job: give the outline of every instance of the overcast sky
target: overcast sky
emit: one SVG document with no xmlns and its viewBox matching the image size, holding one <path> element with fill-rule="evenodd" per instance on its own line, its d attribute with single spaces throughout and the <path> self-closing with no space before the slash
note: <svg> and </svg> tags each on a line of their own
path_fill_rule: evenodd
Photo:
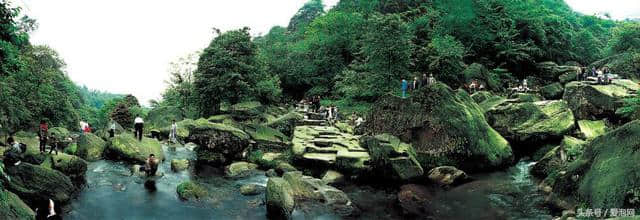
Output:
<svg viewBox="0 0 640 220">
<path fill-rule="evenodd" d="M 67 71 L 72 80 L 89 88 L 123 94 L 132 94 L 139 98 L 142 104 L 148 104 L 149 99 L 157 99 L 166 86 L 168 64 L 175 59 L 206 47 L 212 38 L 212 26 L 224 31 L 249 26 L 254 36 L 266 33 L 272 26 L 279 25 L 286 26 L 289 20 L 307 0 L 213 0 L 209 1 L 195 0 L 168 1 L 160 0 L 75 0 L 11 0 L 16 4 L 24 6 L 24 13 L 38 20 L 39 28 L 32 35 L 32 42 L 36 44 L 46 44 L 57 50 L 67 64 Z M 586 14 L 608 12 L 615 18 L 640 17 L 640 4 L 635 0 L 566 0 L 574 9 Z M 335 5 L 338 0 L 323 0 L 329 6 Z"/>
</svg>

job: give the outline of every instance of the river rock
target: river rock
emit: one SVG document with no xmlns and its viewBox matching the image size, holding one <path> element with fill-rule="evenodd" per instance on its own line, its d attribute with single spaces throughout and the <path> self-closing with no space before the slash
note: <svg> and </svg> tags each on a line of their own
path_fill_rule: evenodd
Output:
<svg viewBox="0 0 640 220">
<path fill-rule="evenodd" d="M 196 151 L 198 162 L 203 162 L 214 166 L 227 165 L 234 160 L 239 160 L 243 158 L 243 153 L 250 143 L 250 136 L 235 125 L 231 124 L 212 123 L 205 119 L 198 119 L 188 128 L 190 132 L 188 139 L 189 141 L 193 142 L 199 146 Z"/>
<path fill-rule="evenodd" d="M 543 97 L 537 94 L 529 93 L 514 93 L 509 96 L 509 101 L 512 102 L 533 102 L 542 101 L 543 99 Z"/>
<path fill-rule="evenodd" d="M 234 119 L 241 120 L 245 120 L 257 117 L 264 112 L 265 112 L 265 108 L 260 102 L 254 101 L 250 101 L 246 102 L 243 102 L 232 105 L 229 109 L 230 112 Z"/>
<path fill-rule="evenodd" d="M 265 174 L 268 177 L 277 177 L 279 176 L 275 169 L 270 169 L 266 171 Z"/>
<path fill-rule="evenodd" d="M 562 170 L 566 170 L 569 163 L 573 161 L 580 156 L 583 152 L 584 147 L 586 143 L 585 141 L 569 136 L 565 136 L 560 145 L 554 148 L 548 152 L 532 167 L 531 172 L 533 175 L 538 177 L 543 178 L 547 176 L 553 172 L 557 172 Z"/>
<path fill-rule="evenodd" d="M 540 88 L 540 92 L 542 96 L 546 99 L 550 100 L 554 100 L 562 98 L 564 91 L 562 84 L 556 82 L 542 87 Z"/>
<path fill-rule="evenodd" d="M 416 158 L 416 153 L 411 144 L 404 143 L 394 136 L 387 134 L 383 134 L 372 137 L 368 136 L 361 139 L 361 145 L 367 148 L 371 157 L 371 163 L 373 168 L 375 169 L 375 173 L 381 177 L 390 177 L 405 181 L 422 176 L 424 172 L 420 164 Z"/>
<path fill-rule="evenodd" d="M 470 177 L 463 171 L 451 166 L 442 166 L 431 169 L 428 173 L 428 177 L 430 181 L 444 187 L 456 186 L 470 181 Z"/>
<path fill-rule="evenodd" d="M 398 137 L 404 142 L 411 143 L 416 152 L 417 159 L 423 169 L 431 169 L 438 166 L 451 165 L 467 170 L 488 170 L 505 166 L 513 162 L 513 155 L 510 144 L 487 123 L 483 111 L 464 90 L 454 91 L 442 83 L 437 83 L 431 86 L 415 91 L 411 98 L 404 99 L 396 96 L 389 95 L 381 97 L 374 105 L 367 120 L 364 124 L 365 130 L 372 134 L 379 134 L 388 133 Z"/>
<path fill-rule="evenodd" d="M 257 195 L 261 194 L 264 190 L 264 187 L 256 184 L 245 184 L 240 187 L 240 193 L 243 195 L 248 196 Z"/>
<path fill-rule="evenodd" d="M 581 67 L 568 65 L 562 66 L 557 64 L 553 62 L 543 62 L 535 64 L 538 71 L 536 75 L 541 78 L 547 81 L 557 81 L 562 76 L 567 74 L 572 76 L 573 79 L 576 79 L 576 75 L 580 68 Z"/>
<path fill-rule="evenodd" d="M 273 177 L 268 179 L 265 197 L 266 197 L 267 215 L 272 219 L 290 219 L 292 213 L 295 206 L 295 202 L 291 186 L 287 181 L 282 178 L 277 177 Z"/>
<path fill-rule="evenodd" d="M 73 182 L 77 187 L 85 182 L 85 174 L 87 170 L 88 163 L 80 157 L 74 155 L 70 155 L 62 153 L 55 155 L 51 155 L 51 168 L 59 171 L 68 176 Z"/>
<path fill-rule="evenodd" d="M 638 184 L 640 179 L 636 172 L 640 169 L 639 159 L 640 161 L 640 154 L 636 153 L 640 136 L 640 121 L 636 120 L 628 123 L 595 139 L 585 146 L 583 154 L 567 166 L 567 172 L 550 175 L 553 179 L 549 182 L 553 187 L 553 192 L 560 195 L 577 197 L 581 201 L 585 202 L 586 207 L 599 207 L 606 209 L 622 207 L 639 208 L 640 206 L 636 201 L 640 196 Z"/>
<path fill-rule="evenodd" d="M 579 121 L 578 122 L 578 126 L 581 134 L 585 139 L 590 140 L 594 139 L 606 133 L 607 129 L 606 123 L 602 120 L 595 121 L 585 120 L 581 120 Z"/>
<path fill-rule="evenodd" d="M 405 215 L 414 217 L 417 216 L 427 216 L 430 214 L 428 210 L 433 199 L 433 194 L 430 190 L 423 186 L 414 184 L 402 185 L 397 195 L 398 201 Z"/>
<path fill-rule="evenodd" d="M 35 215 L 34 211 L 17 196 L 13 193 L 5 190 L 0 186 L 0 216 L 5 219 L 35 219 Z"/>
<path fill-rule="evenodd" d="M 188 169 L 189 165 L 189 161 L 186 159 L 173 159 L 171 162 L 171 169 L 175 172 L 179 172 Z"/>
<path fill-rule="evenodd" d="M 288 136 L 273 128 L 258 124 L 249 124 L 244 127 L 244 131 L 249 134 L 252 140 L 256 142 L 255 147 L 262 150 L 269 151 L 284 151 L 288 149 L 291 144 Z"/>
<path fill-rule="evenodd" d="M 351 201 L 344 192 L 332 186 L 325 184 L 322 180 L 308 176 L 303 175 L 299 170 L 294 172 L 288 172 L 284 174 L 282 178 L 286 180 L 291 187 L 292 194 L 296 201 L 311 201 L 323 204 L 333 208 L 336 213 L 342 216 L 348 216 L 352 214 L 355 209 L 352 205 Z"/>
<path fill-rule="evenodd" d="M 85 133 L 80 136 L 78 140 L 76 154 L 82 158 L 88 161 L 96 161 L 102 159 L 103 153 L 107 145 L 105 141 L 97 136 L 91 133 Z"/>
<path fill-rule="evenodd" d="M 345 176 L 337 171 L 329 170 L 323 175 L 322 179 L 323 183 L 329 185 L 340 185 L 344 183 L 345 181 Z"/>
<path fill-rule="evenodd" d="M 66 204 L 71 200 L 75 193 L 76 189 L 70 179 L 62 173 L 58 171 L 23 162 L 16 166 L 5 167 L 5 171 L 10 179 L 5 185 L 7 189 L 15 193 L 26 202 L 29 204 L 34 205 L 40 202 L 50 199 L 57 203 Z"/>
<path fill-rule="evenodd" d="M 546 101 L 522 103 L 510 103 L 493 108 L 487 113 L 489 124 L 508 139 L 520 143 L 528 142 L 528 143 L 541 141 L 542 142 L 555 139 L 560 139 L 574 128 L 574 117 L 566 102 L 558 100 L 553 101 Z"/>
<path fill-rule="evenodd" d="M 186 182 L 184 182 L 178 185 L 176 190 L 179 198 L 183 200 L 194 200 L 192 199 L 198 200 L 203 199 L 208 196 L 208 192 L 205 188 L 198 184 L 190 181 Z"/>
<path fill-rule="evenodd" d="M 239 178 L 248 176 L 253 173 L 256 172 L 256 167 L 257 169 L 258 165 L 252 163 L 244 162 L 234 162 L 225 168 L 225 173 L 227 177 L 232 178 Z"/>
<path fill-rule="evenodd" d="M 615 112 L 623 104 L 622 100 L 627 97 L 633 94 L 632 90 L 624 86 L 618 85 L 623 83 L 624 80 L 614 80 L 616 83 L 608 85 L 592 85 L 582 82 L 573 82 L 569 83 L 565 86 L 565 90 L 563 98 L 568 104 L 577 119 L 597 120 L 598 119 L 615 117 Z"/>
<path fill-rule="evenodd" d="M 279 116 L 276 118 L 271 119 L 267 119 L 268 121 L 262 124 L 262 125 L 273 128 L 279 131 L 283 134 L 289 137 L 292 137 L 297 122 L 303 119 L 303 115 L 297 112 L 293 111 L 289 112 L 289 113 Z"/>
<path fill-rule="evenodd" d="M 143 137 L 142 141 L 138 141 L 132 134 L 123 134 L 115 136 L 111 141 L 111 143 L 106 149 L 106 153 L 107 157 L 111 159 L 122 160 L 137 163 L 144 163 L 150 154 L 154 154 L 157 159 L 163 162 L 164 158 L 164 155 L 161 144 L 157 140 Z"/>
</svg>

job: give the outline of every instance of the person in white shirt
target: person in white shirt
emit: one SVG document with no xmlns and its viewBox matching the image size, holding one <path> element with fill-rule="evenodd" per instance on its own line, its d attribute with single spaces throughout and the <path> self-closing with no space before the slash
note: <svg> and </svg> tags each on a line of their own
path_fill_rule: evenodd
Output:
<svg viewBox="0 0 640 220">
<path fill-rule="evenodd" d="M 116 122 L 113 120 L 112 119 L 109 130 L 109 134 L 110 138 L 113 138 L 115 135 L 116 126 Z"/>
<path fill-rule="evenodd" d="M 142 140 L 142 136 L 143 132 L 144 122 L 142 118 L 138 116 L 134 119 L 134 124 L 135 134 L 136 138 L 140 141 Z"/>
<path fill-rule="evenodd" d="M 176 143 L 177 141 L 177 124 L 175 120 L 173 120 L 172 123 L 169 137 L 172 142 Z"/>
<path fill-rule="evenodd" d="M 358 118 L 355 122 L 356 127 L 360 126 L 364 121 L 365 120 L 361 117 L 358 117 Z"/>
</svg>

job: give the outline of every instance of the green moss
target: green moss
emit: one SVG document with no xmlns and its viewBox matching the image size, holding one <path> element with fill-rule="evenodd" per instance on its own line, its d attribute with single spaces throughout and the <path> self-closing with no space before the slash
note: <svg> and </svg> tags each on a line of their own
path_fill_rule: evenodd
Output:
<svg viewBox="0 0 640 220">
<path fill-rule="evenodd" d="M 511 99 L 515 99 L 519 102 L 535 102 L 543 100 L 542 97 L 536 94 L 528 93 L 514 93 L 516 94 L 512 94 L 509 98 Z"/>
<path fill-rule="evenodd" d="M 479 103 L 480 108 L 485 112 L 489 111 L 492 108 L 502 104 L 506 102 L 508 100 L 501 96 L 492 96 L 483 101 L 484 102 Z"/>
<path fill-rule="evenodd" d="M 59 171 L 27 163 L 22 163 L 17 166 L 5 167 L 5 171 L 11 180 L 6 183 L 7 189 L 15 193 L 26 202 L 29 204 L 35 204 L 40 201 L 46 201 L 50 199 L 60 203 L 66 203 L 70 201 L 76 189 L 69 178 Z"/>
<path fill-rule="evenodd" d="M 50 136 L 51 135 L 55 134 L 55 136 L 58 140 L 62 140 L 66 139 L 70 137 L 70 133 L 66 128 L 58 127 L 53 127 L 55 128 L 50 128 L 48 132 L 49 132 Z"/>
<path fill-rule="evenodd" d="M 77 155 L 77 145 L 78 147 L 77 143 L 73 143 L 68 146 L 69 147 L 64 148 L 63 152 L 67 154 L 73 155 Z"/>
<path fill-rule="evenodd" d="M 16 195 L 8 191 L 4 190 L 0 186 L 0 216 L 5 219 L 28 220 L 35 219 L 35 214 L 33 210 L 28 206 Z"/>
<path fill-rule="evenodd" d="M 606 133 L 607 129 L 605 122 L 601 120 L 597 121 L 581 120 L 577 122 L 580 129 L 580 130 L 586 139 L 591 140 Z"/>
<path fill-rule="evenodd" d="M 295 206 L 295 201 L 292 192 L 291 185 L 287 181 L 282 178 L 274 177 L 268 179 L 265 197 L 266 206 L 268 215 L 272 218 L 281 219 L 289 219 L 293 210 Z"/>
<path fill-rule="evenodd" d="M 287 145 L 289 141 L 289 137 L 283 134 L 279 131 L 275 129 L 262 125 L 255 124 L 251 124 L 246 126 L 245 131 L 247 133 L 251 136 L 252 139 L 258 142 L 279 143 Z"/>
<path fill-rule="evenodd" d="M 571 82 L 565 86 L 565 94 L 563 98 L 568 104 L 578 119 L 584 119 L 591 120 L 604 118 L 614 116 L 616 111 L 622 104 L 623 99 L 630 95 L 630 91 L 621 86 L 615 85 L 590 85 L 580 82 Z"/>
<path fill-rule="evenodd" d="M 161 145 L 157 140 L 148 138 L 143 138 L 142 141 L 138 141 L 133 135 L 129 134 L 123 134 L 115 136 L 112 140 L 111 143 L 107 148 L 109 158 L 120 159 L 133 162 L 140 163 L 144 163 L 150 154 L 154 154 L 161 162 L 164 158 L 164 154 Z"/>
<path fill-rule="evenodd" d="M 90 133 L 82 134 L 79 139 L 77 145 L 77 155 L 86 160 L 91 161 L 96 161 L 102 158 L 103 153 L 106 147 L 107 143 L 99 137 Z"/>
<path fill-rule="evenodd" d="M 184 182 L 178 185 L 176 190 L 178 195 L 180 199 L 185 200 L 186 200 L 197 199 L 195 200 L 203 199 L 208 196 L 208 192 L 205 188 L 198 184 L 190 181 L 186 182 Z"/>
<path fill-rule="evenodd" d="M 555 82 L 557 83 L 553 83 L 540 88 L 540 93 L 543 94 L 541 95 L 547 99 L 558 99 L 562 97 L 564 90 L 562 84 Z"/>
</svg>

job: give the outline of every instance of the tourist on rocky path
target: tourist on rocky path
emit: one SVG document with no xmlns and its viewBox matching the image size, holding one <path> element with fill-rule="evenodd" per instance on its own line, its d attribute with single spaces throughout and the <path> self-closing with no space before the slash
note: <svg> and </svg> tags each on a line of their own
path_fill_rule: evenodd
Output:
<svg viewBox="0 0 640 220">
<path fill-rule="evenodd" d="M 41 119 L 38 133 L 39 141 L 39 147 L 40 153 L 45 153 L 45 148 L 47 143 L 48 137 L 48 124 L 44 121 L 46 120 L 42 120 Z"/>
<path fill-rule="evenodd" d="M 408 88 L 408 84 L 406 80 L 404 79 L 402 79 L 402 83 L 401 87 L 402 91 L 402 98 L 406 98 L 406 93 Z"/>
<path fill-rule="evenodd" d="M 59 140 L 56 138 L 56 134 L 54 133 L 52 133 L 51 138 L 50 144 L 51 142 L 49 154 L 53 154 L 51 153 L 55 150 L 57 156 L 58 154 L 58 148 L 60 144 Z"/>
<path fill-rule="evenodd" d="M 359 118 L 355 121 L 355 127 L 359 127 L 364 121 L 365 120 L 361 117 L 357 117 Z"/>
<path fill-rule="evenodd" d="M 83 120 L 82 120 L 79 122 L 80 126 L 80 130 L 81 132 L 85 132 L 86 128 L 88 125 L 88 123 Z"/>
<path fill-rule="evenodd" d="M 145 163 L 145 167 L 141 167 L 148 177 L 151 176 L 155 176 L 156 174 L 159 162 L 157 158 L 156 159 L 154 154 L 150 154 L 148 158 Z"/>
<path fill-rule="evenodd" d="M 414 77 L 414 79 L 409 86 L 409 90 L 413 92 L 414 91 L 419 89 L 420 87 L 420 80 L 419 82 L 418 77 Z"/>
<path fill-rule="evenodd" d="M 429 77 L 427 77 L 427 74 L 423 74 L 421 79 L 420 86 L 423 87 L 428 86 L 429 84 Z"/>
<path fill-rule="evenodd" d="M 116 124 L 116 122 L 112 119 L 110 126 L 109 133 L 109 137 L 112 138 L 115 136 Z"/>
<path fill-rule="evenodd" d="M 87 123 L 83 130 L 83 133 L 91 133 L 91 125 L 88 123 Z"/>
<path fill-rule="evenodd" d="M 135 132 L 134 130 L 135 136 L 140 142 L 142 139 L 144 125 L 144 122 L 142 118 L 138 116 L 134 119 L 134 126 Z"/>
<path fill-rule="evenodd" d="M 171 142 L 176 143 L 177 141 L 177 125 L 176 120 L 172 120 L 172 124 L 171 126 L 169 138 Z"/>
</svg>

